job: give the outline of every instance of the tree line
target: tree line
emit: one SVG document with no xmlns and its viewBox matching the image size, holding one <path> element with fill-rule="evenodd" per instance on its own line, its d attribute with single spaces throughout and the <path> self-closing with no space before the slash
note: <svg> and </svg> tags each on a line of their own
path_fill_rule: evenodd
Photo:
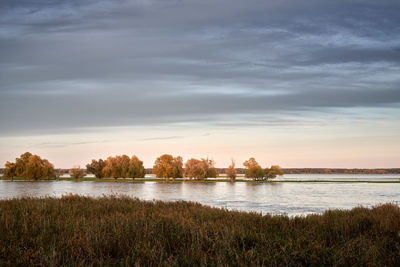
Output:
<svg viewBox="0 0 400 267">
<path fill-rule="evenodd" d="M 189 159 L 184 163 L 182 157 L 179 156 L 175 157 L 169 154 L 163 154 L 155 160 L 152 172 L 159 178 L 163 178 L 167 180 L 179 178 L 201 180 L 218 177 L 219 174 L 214 161 L 208 158 L 197 159 L 193 158 Z M 118 155 L 113 157 L 111 156 L 106 159 L 94 159 L 86 165 L 86 171 L 78 166 L 69 170 L 70 176 L 77 179 L 84 177 L 88 173 L 94 174 L 96 178 L 100 179 L 107 177 L 116 179 L 121 178 L 144 178 L 146 173 L 143 163 L 137 156 Z M 47 159 L 43 159 L 39 156 L 26 152 L 16 159 L 15 163 L 7 161 L 3 170 L 3 176 L 13 179 L 15 177 L 37 180 L 48 178 L 59 177 L 65 173 L 62 169 L 55 170 L 53 165 Z M 243 163 L 245 167 L 245 177 L 250 178 L 257 181 L 271 179 L 283 174 L 282 170 L 278 165 L 274 165 L 269 168 L 262 168 L 253 157 Z M 235 163 L 232 159 L 231 165 L 225 169 L 226 176 L 233 182 L 237 176 L 237 170 L 235 167 Z"/>
</svg>

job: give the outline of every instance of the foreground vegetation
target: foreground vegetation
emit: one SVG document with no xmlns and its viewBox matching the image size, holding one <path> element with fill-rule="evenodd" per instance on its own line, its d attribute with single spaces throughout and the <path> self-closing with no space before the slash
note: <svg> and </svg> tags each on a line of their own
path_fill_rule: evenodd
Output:
<svg viewBox="0 0 400 267">
<path fill-rule="evenodd" d="M 60 198 L 24 199 L 0 200 L 0 266 L 31 265 L 57 266 L 62 265 L 116 265 L 125 266 L 136 265 L 140 266 L 169 265 L 191 266 L 208 265 L 240 266 L 309 265 L 359 265 L 400 266 L 400 208 L 395 205 L 387 204 L 371 208 L 358 208 L 348 211 L 335 210 L 326 212 L 322 215 L 310 215 L 306 217 L 264 216 L 254 213 L 228 211 L 187 202 L 148 202 L 122 197 L 105 197 L 97 199 L 77 196 L 67 196 Z"/>
</svg>

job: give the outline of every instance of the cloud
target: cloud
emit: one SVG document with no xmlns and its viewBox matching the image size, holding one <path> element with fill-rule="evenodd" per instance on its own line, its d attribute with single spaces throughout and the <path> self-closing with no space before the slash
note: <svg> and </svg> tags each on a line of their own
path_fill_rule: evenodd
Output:
<svg viewBox="0 0 400 267">
<path fill-rule="evenodd" d="M 168 136 L 164 137 L 160 137 L 146 138 L 142 139 L 142 141 L 153 141 L 164 140 L 179 139 L 186 138 L 183 136 Z"/>
<path fill-rule="evenodd" d="M 72 142 L 45 142 L 34 144 L 30 147 L 41 148 L 62 148 L 71 146 L 75 146 L 91 144 L 101 144 L 111 142 L 111 140 L 103 140 L 99 141 L 90 141 Z"/>
<path fill-rule="evenodd" d="M 2 125 L 0 135 L 28 134 L 52 131 L 83 130 L 98 127 L 153 125 L 190 122 L 207 123 L 220 123 L 244 116 L 284 118 L 281 114 L 296 113 L 300 122 L 312 112 L 334 112 L 338 108 L 373 107 L 398 107 L 400 100 L 400 19 L 397 11 L 400 5 L 397 1 L 378 2 L 374 1 L 265 1 L 203 1 L 47 1 L 3 1 L 0 14 L 0 121 Z"/>
</svg>

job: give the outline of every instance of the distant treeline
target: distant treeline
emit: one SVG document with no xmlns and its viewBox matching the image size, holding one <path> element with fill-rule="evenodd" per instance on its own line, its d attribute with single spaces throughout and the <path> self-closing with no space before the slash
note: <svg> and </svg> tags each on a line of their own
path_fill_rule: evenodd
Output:
<svg viewBox="0 0 400 267">
<path fill-rule="evenodd" d="M 144 178 L 149 171 L 144 168 L 143 163 L 137 156 L 118 155 L 116 156 L 111 156 L 106 159 L 93 159 L 90 163 L 86 164 L 86 170 L 78 166 L 68 170 L 71 177 L 78 179 L 85 177 L 89 172 L 99 179 L 106 178 L 112 178 L 116 179 L 121 178 Z M 193 158 L 189 159 L 184 164 L 182 156 L 173 156 L 169 154 L 163 154 L 155 160 L 151 173 L 155 174 L 159 178 L 165 178 L 168 182 L 170 178 L 174 181 L 177 178 L 204 180 L 208 178 L 215 178 L 219 176 L 217 169 L 213 160 L 206 158 L 197 159 Z M 53 165 L 46 159 L 42 159 L 39 155 L 34 155 L 29 152 L 26 152 L 13 162 L 7 161 L 3 170 L 2 176 L 13 180 L 15 176 L 29 180 L 34 180 L 58 178 L 65 174 L 67 170 L 61 169 L 55 170 Z M 283 174 L 281 167 L 277 165 L 273 165 L 269 167 L 262 168 L 254 158 L 250 158 L 243 162 L 245 177 L 255 180 L 266 180 L 271 179 Z M 227 177 L 232 181 L 236 180 L 237 172 L 235 166 L 235 162 L 232 160 L 228 168 L 223 170 Z"/>
<path fill-rule="evenodd" d="M 185 164 L 182 157 L 178 156 L 175 157 L 169 154 L 163 154 L 156 159 L 152 169 L 145 169 L 142 161 L 137 156 L 119 155 L 105 159 L 94 159 L 86 165 L 86 170 L 77 166 L 71 169 L 67 170 L 71 177 L 78 179 L 83 177 L 90 173 L 95 175 L 95 177 L 101 179 L 106 177 L 118 179 L 119 178 L 144 178 L 146 174 L 153 174 L 157 176 L 155 177 L 175 180 L 175 178 L 183 178 L 203 180 L 209 178 L 217 177 L 221 174 L 234 181 L 237 175 L 243 175 L 248 178 L 256 180 L 267 180 L 285 174 L 400 174 L 400 168 L 376 169 L 356 169 L 334 168 L 286 168 L 282 169 L 279 165 L 273 165 L 269 167 L 263 168 L 254 158 L 250 158 L 241 164 L 246 168 L 236 168 L 235 163 L 233 159 L 228 168 L 216 168 L 214 161 L 207 158 L 196 159 L 194 158 L 188 159 Z M 66 173 L 64 169 L 55 169 L 53 164 L 37 155 L 26 152 L 13 162 L 7 161 L 5 164 L 5 168 L 1 170 L 2 176 L 12 179 L 18 177 L 35 180 L 57 178 Z"/>
<path fill-rule="evenodd" d="M 356 169 L 334 168 L 282 168 L 284 174 L 400 174 L 400 168 L 376 169 Z M 238 175 L 245 175 L 247 169 L 243 168 L 235 168 Z M 219 174 L 226 174 L 226 168 L 215 168 Z M 153 174 L 152 168 L 145 168 L 146 174 Z M 68 168 L 66 171 L 68 172 Z"/>
<path fill-rule="evenodd" d="M 400 174 L 400 168 L 375 169 L 360 169 L 354 168 L 356 169 L 336 168 L 284 168 L 282 169 L 285 175 L 286 174 Z"/>
<path fill-rule="evenodd" d="M 284 174 L 400 174 L 400 168 L 375 169 L 356 169 L 334 168 L 282 168 Z M 238 175 L 245 175 L 246 169 L 244 168 L 235 168 Z M 225 174 L 227 168 L 215 168 L 219 174 Z M 145 170 L 146 174 L 153 174 L 152 168 L 146 168 Z M 4 168 L 0 168 L 0 174 L 3 174 Z M 65 173 L 69 173 L 70 169 L 64 169 Z M 87 171 L 86 169 L 83 170 Z"/>
</svg>

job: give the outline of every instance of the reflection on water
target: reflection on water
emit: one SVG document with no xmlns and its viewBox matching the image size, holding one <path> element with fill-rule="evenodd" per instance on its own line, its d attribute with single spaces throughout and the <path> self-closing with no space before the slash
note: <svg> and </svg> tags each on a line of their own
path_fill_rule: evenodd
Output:
<svg viewBox="0 0 400 267">
<path fill-rule="evenodd" d="M 392 202 L 400 203 L 400 184 L 370 183 L 260 183 L 168 183 L 146 182 L 137 183 L 123 182 L 72 182 L 68 181 L 46 182 L 20 182 L 0 181 L 0 198 L 7 198 L 27 196 L 59 196 L 71 193 L 90 196 L 99 196 L 113 194 L 121 194 L 146 200 L 160 200 L 169 201 L 182 200 L 198 202 L 211 206 L 238 210 L 253 211 L 265 213 L 297 215 L 322 212 L 328 209 L 348 209 L 361 205 L 368 206 L 381 203 Z"/>
</svg>

